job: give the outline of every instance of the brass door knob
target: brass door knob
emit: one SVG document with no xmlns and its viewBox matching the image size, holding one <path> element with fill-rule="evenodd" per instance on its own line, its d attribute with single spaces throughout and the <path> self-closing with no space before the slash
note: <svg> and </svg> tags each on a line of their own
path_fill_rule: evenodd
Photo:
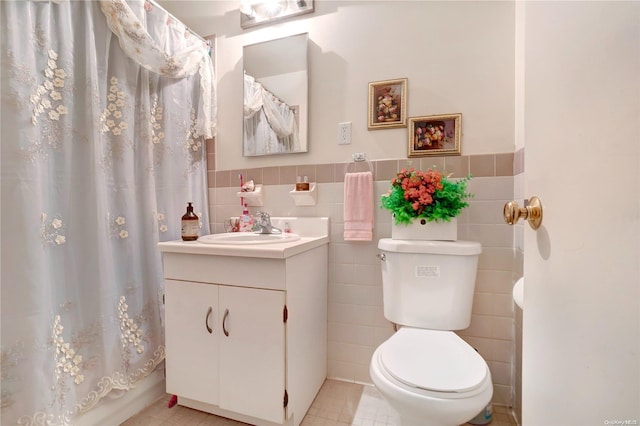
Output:
<svg viewBox="0 0 640 426">
<path fill-rule="evenodd" d="M 510 225 L 514 225 L 521 218 L 526 219 L 531 227 L 534 230 L 539 228 L 542 222 L 543 214 L 542 204 L 539 198 L 534 196 L 528 200 L 528 204 L 522 208 L 514 201 L 507 202 L 504 207 L 503 212 L 505 222 Z"/>
</svg>

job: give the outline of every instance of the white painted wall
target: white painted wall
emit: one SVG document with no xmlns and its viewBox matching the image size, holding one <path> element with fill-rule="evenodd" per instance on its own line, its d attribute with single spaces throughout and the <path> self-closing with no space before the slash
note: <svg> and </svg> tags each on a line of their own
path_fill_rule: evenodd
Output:
<svg viewBox="0 0 640 426">
<path fill-rule="evenodd" d="M 407 128 L 367 131 L 368 82 L 405 77 L 408 81 L 408 115 L 415 116 L 462 112 L 462 154 L 514 152 L 514 2 L 406 1 L 337 1 L 315 0 L 315 12 L 277 24 L 241 30 L 238 1 L 161 1 L 163 5 L 200 35 L 217 35 L 218 110 L 217 169 L 240 169 L 254 167 L 326 163 L 349 161 L 353 152 L 366 152 L 370 159 L 405 158 L 407 153 Z M 309 154 L 254 158 L 242 158 L 242 46 L 250 44 L 308 31 L 310 39 L 310 95 Z M 337 123 L 352 121 L 352 145 L 337 146 Z"/>
</svg>

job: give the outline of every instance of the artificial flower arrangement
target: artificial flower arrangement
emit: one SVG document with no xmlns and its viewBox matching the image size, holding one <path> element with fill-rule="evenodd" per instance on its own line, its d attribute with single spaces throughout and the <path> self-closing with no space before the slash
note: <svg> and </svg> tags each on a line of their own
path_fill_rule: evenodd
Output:
<svg viewBox="0 0 640 426">
<path fill-rule="evenodd" d="M 473 196 L 467 192 L 467 184 L 472 176 L 464 177 L 454 182 L 435 170 L 417 171 L 413 168 L 401 170 L 391 182 L 391 188 L 389 192 L 381 197 L 381 206 L 393 213 L 396 224 L 410 224 L 414 218 L 422 218 L 429 222 L 436 221 L 449 222 L 453 218 L 459 215 L 464 208 L 468 206 L 467 199 Z"/>
</svg>

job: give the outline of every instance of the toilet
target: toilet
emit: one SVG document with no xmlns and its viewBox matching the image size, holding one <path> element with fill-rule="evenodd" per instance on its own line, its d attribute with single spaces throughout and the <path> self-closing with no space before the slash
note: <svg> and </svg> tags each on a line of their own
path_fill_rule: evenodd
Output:
<svg viewBox="0 0 640 426">
<path fill-rule="evenodd" d="M 378 391 L 399 414 L 403 426 L 458 426 L 472 419 L 485 408 L 492 398 L 493 388 L 489 368 L 482 357 L 453 331 L 467 328 L 470 322 L 478 259 L 482 246 L 477 242 L 455 241 L 398 240 L 386 238 L 379 240 L 383 285 L 384 316 L 400 328 L 374 351 L 370 367 L 371 378 Z"/>
</svg>

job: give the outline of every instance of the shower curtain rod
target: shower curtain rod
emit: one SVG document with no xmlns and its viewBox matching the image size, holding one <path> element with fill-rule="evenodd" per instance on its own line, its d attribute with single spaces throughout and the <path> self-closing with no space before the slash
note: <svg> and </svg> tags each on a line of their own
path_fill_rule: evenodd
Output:
<svg viewBox="0 0 640 426">
<path fill-rule="evenodd" d="M 172 19 L 177 21 L 184 25 L 186 30 L 187 30 L 192 34 L 204 42 L 210 47 L 211 47 L 211 43 L 210 41 L 205 39 L 197 33 L 195 32 L 185 24 L 181 20 L 177 18 L 163 7 L 163 6 L 159 4 L 154 0 L 146 0 L 148 1 L 157 7 L 158 7 L 167 13 Z"/>
</svg>

